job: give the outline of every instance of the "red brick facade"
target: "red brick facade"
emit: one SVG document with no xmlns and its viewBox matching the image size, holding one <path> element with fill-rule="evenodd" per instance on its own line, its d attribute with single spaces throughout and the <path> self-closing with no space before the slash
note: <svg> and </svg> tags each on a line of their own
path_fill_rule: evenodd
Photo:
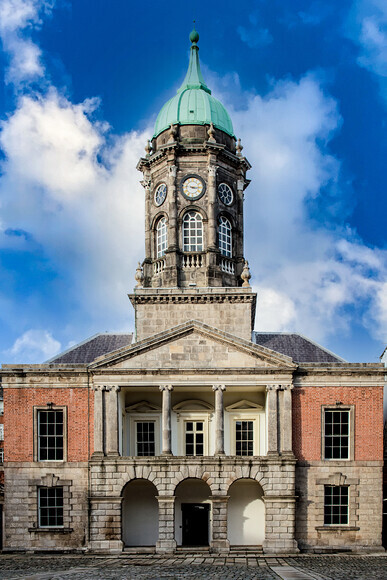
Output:
<svg viewBox="0 0 387 580">
<path fill-rule="evenodd" d="M 353 406 L 355 414 L 354 423 L 354 460 L 359 461 L 375 461 L 383 459 L 383 387 L 322 387 L 310 387 L 294 388 L 293 393 L 293 447 L 295 455 L 298 460 L 313 461 L 321 461 L 322 421 L 322 407 L 326 405 L 336 406 L 336 402 L 341 402 L 343 406 Z"/>
<path fill-rule="evenodd" d="M 30 462 L 34 460 L 34 407 L 47 407 L 47 403 L 53 402 L 55 406 L 63 406 L 67 408 L 67 461 L 71 462 L 84 461 L 88 460 L 93 451 L 93 410 L 94 398 L 87 388 L 59 388 L 52 389 L 27 387 L 29 388 L 9 388 L 4 391 L 4 405 L 7 410 L 5 417 L 5 432 L 7 461 L 14 462 L 26 461 Z M 15 425 L 24 427 L 15 429 Z"/>
</svg>

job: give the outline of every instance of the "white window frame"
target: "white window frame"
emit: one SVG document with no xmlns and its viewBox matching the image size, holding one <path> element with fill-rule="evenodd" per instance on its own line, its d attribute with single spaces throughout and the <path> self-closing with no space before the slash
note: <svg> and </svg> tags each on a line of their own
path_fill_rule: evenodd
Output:
<svg viewBox="0 0 387 580">
<path fill-rule="evenodd" d="M 253 421 L 253 456 L 260 456 L 260 413 L 254 414 L 250 412 L 241 412 L 236 413 L 230 413 L 230 434 L 231 438 L 230 445 L 231 455 L 236 456 L 236 423 L 239 421 Z M 253 457 L 251 456 L 241 455 L 237 457 Z"/>
<path fill-rule="evenodd" d="M 130 456 L 137 457 L 152 457 L 160 455 L 160 416 L 152 413 L 146 414 L 141 414 L 137 413 L 135 414 L 129 414 L 129 448 Z M 142 423 L 145 422 L 155 422 L 155 456 L 137 456 L 137 423 Z"/>
<path fill-rule="evenodd" d="M 4 402 L 1 398 L 0 400 L 0 416 L 3 416 L 4 412 Z"/>
<path fill-rule="evenodd" d="M 332 526 L 349 527 L 350 511 L 350 485 L 339 485 L 325 484 L 324 487 L 324 526 L 328 527 Z M 347 489 L 347 500 L 346 504 L 341 502 L 337 504 L 331 503 L 330 504 L 326 503 L 326 492 L 327 488 L 337 489 L 341 490 L 345 488 Z M 331 508 L 334 506 L 339 507 L 341 512 L 342 507 L 346 508 L 346 522 L 325 522 L 326 514 L 326 508 Z M 331 509 L 330 517 L 332 520 L 333 516 L 332 509 Z M 340 501 L 342 498 L 340 490 Z M 342 515 L 340 512 L 340 518 Z"/>
<path fill-rule="evenodd" d="M 62 463 L 67 461 L 67 406 L 54 406 L 51 408 L 47 407 L 34 407 L 34 434 L 35 432 L 34 441 L 34 460 L 43 463 L 47 462 L 52 463 Z M 40 459 L 39 436 L 39 413 L 42 411 L 63 411 L 63 459 Z"/>
<path fill-rule="evenodd" d="M 342 462 L 343 461 L 350 461 L 354 459 L 354 406 L 350 405 L 337 406 L 327 405 L 323 405 L 322 408 L 322 432 L 321 451 L 323 460 L 331 462 L 336 461 Z M 325 452 L 325 441 L 326 437 L 325 428 L 325 414 L 327 411 L 331 411 L 335 412 L 339 411 L 343 412 L 344 411 L 348 413 L 348 457 L 342 458 L 326 457 Z"/>
<path fill-rule="evenodd" d="M 59 528 L 64 528 L 63 520 L 64 522 L 64 490 L 63 486 L 48 487 L 44 486 L 39 486 L 37 491 L 38 513 L 38 527 L 42 529 Z M 61 489 L 62 491 L 62 506 L 58 505 L 52 506 L 48 509 L 62 509 L 62 524 L 48 525 L 43 525 L 41 522 L 42 515 L 41 496 L 41 490 L 58 490 Z"/>
<path fill-rule="evenodd" d="M 4 448 L 0 448 L 0 462 L 1 464 L 4 463 Z"/>
<path fill-rule="evenodd" d="M 178 419 L 180 425 L 179 432 L 178 448 L 178 452 L 180 456 L 186 456 L 186 438 L 185 440 L 186 428 L 186 422 L 203 422 L 203 456 L 187 456 L 188 457 L 205 457 L 209 455 L 209 414 L 200 412 L 180 412 Z"/>
<path fill-rule="evenodd" d="M 182 246 L 184 252 L 200 252 L 204 251 L 204 231 L 202 215 L 197 210 L 192 210 L 185 213 L 182 222 Z"/>
<path fill-rule="evenodd" d="M 160 258 L 164 256 L 168 246 L 168 229 L 167 218 L 164 216 L 157 221 L 156 228 L 156 258 Z"/>
<path fill-rule="evenodd" d="M 219 218 L 218 233 L 218 243 L 220 251 L 223 256 L 228 258 L 232 258 L 232 226 L 230 220 L 222 214 Z"/>
<path fill-rule="evenodd" d="M 4 441 L 4 424 L 0 424 L 0 441 Z"/>
</svg>

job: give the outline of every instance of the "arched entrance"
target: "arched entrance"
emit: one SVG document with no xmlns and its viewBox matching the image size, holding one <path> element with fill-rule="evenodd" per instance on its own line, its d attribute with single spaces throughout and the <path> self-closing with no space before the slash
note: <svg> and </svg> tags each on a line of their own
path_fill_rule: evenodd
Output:
<svg viewBox="0 0 387 580">
<path fill-rule="evenodd" d="M 228 514 L 228 538 L 231 545 L 262 545 L 265 538 L 265 508 L 263 500 L 263 491 L 259 483 L 251 479 L 239 479 L 232 484 L 229 489 Z"/>
<path fill-rule="evenodd" d="M 124 488 L 122 494 L 123 498 L 122 507 L 122 539 L 125 546 L 154 546 L 158 539 L 158 524 L 159 520 L 158 507 L 158 502 L 156 498 L 158 494 L 156 487 L 150 482 L 144 479 L 137 479 L 128 483 Z"/>
<path fill-rule="evenodd" d="M 211 491 L 208 485 L 201 479 L 190 478 L 183 481 L 176 487 L 175 494 L 175 538 L 178 546 L 208 546 L 210 539 L 211 505 L 210 501 Z"/>
</svg>

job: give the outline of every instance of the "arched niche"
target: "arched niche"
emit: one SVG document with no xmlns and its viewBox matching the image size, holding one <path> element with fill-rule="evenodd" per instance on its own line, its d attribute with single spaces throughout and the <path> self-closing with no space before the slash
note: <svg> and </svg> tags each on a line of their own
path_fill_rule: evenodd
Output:
<svg viewBox="0 0 387 580">
<path fill-rule="evenodd" d="M 122 494 L 123 498 L 122 505 L 122 539 L 125 546 L 154 546 L 158 539 L 159 518 L 158 507 L 158 502 L 156 498 L 158 494 L 156 487 L 150 481 L 143 479 L 136 479 L 129 482 L 123 489 Z"/>
<path fill-rule="evenodd" d="M 229 489 L 228 514 L 228 539 L 231 545 L 248 545 L 253 546 L 262 545 L 265 538 L 265 507 L 263 499 L 263 489 L 257 481 L 250 479 L 239 479 L 232 484 Z"/>
<path fill-rule="evenodd" d="M 175 537 L 177 545 L 190 546 L 208 546 L 210 541 L 211 533 L 211 490 L 207 483 L 200 479 L 194 478 L 188 478 L 179 483 L 175 491 Z"/>
</svg>

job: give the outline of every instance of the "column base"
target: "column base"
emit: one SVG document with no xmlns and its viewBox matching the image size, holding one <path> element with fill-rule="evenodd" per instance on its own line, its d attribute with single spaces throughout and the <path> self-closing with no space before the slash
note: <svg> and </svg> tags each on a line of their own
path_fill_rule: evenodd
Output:
<svg viewBox="0 0 387 580">
<path fill-rule="evenodd" d="M 296 554 L 300 552 L 298 546 L 297 541 L 293 539 L 270 539 L 264 541 L 262 547 L 264 553 L 276 553 L 285 554 L 283 553 Z"/>
<path fill-rule="evenodd" d="M 160 540 L 156 542 L 156 553 L 174 553 L 176 549 L 176 541 L 174 540 Z"/>
<path fill-rule="evenodd" d="M 91 457 L 93 459 L 100 459 L 104 458 L 104 453 L 101 451 L 94 451 Z"/>
<path fill-rule="evenodd" d="M 228 553 L 230 549 L 230 544 L 229 540 L 225 539 L 227 540 L 212 540 L 210 545 L 211 549 L 212 552 L 217 553 Z"/>
</svg>

